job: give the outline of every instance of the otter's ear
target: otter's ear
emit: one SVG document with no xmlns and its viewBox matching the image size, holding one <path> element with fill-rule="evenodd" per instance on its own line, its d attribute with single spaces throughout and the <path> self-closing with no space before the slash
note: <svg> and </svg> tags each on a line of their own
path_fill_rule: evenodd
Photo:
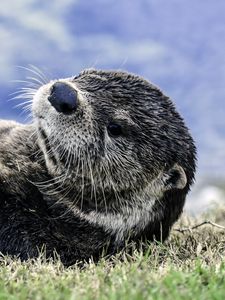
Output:
<svg viewBox="0 0 225 300">
<path fill-rule="evenodd" d="M 166 190 L 175 189 L 182 189 L 186 186 L 187 182 L 187 178 L 183 168 L 180 165 L 176 164 L 165 174 L 165 186 Z"/>
</svg>

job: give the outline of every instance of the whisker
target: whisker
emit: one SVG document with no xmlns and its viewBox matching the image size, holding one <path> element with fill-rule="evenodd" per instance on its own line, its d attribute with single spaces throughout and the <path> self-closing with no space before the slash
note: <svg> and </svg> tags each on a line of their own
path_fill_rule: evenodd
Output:
<svg viewBox="0 0 225 300">
<path fill-rule="evenodd" d="M 28 76 L 26 78 L 29 80 L 36 82 L 38 82 L 36 83 L 40 85 L 38 86 L 42 86 L 42 85 L 47 83 L 45 82 L 43 82 L 37 78 Z"/>
<path fill-rule="evenodd" d="M 42 84 L 46 84 L 47 82 L 47 80 L 35 69 L 30 68 L 22 66 L 18 66 L 18 68 L 22 69 L 34 74 L 40 79 L 41 83 Z"/>
<path fill-rule="evenodd" d="M 104 189 L 103 184 L 103 182 L 100 174 L 98 168 L 97 170 L 99 181 L 100 187 L 102 192 L 105 209 L 106 214 L 108 211 L 107 203 Z"/>
<path fill-rule="evenodd" d="M 40 87 L 40 84 L 37 84 L 37 83 L 26 80 L 11 80 L 11 82 L 16 83 L 26 84 L 27 86 L 28 87 L 36 89 Z"/>
<path fill-rule="evenodd" d="M 28 65 L 32 68 L 30 69 L 33 69 L 43 78 L 45 82 L 49 82 L 50 80 L 42 70 L 36 66 L 31 64 Z"/>
<path fill-rule="evenodd" d="M 19 108 L 24 106 L 29 103 L 29 109 L 31 107 L 32 101 L 33 100 L 27 100 L 29 101 L 25 101 L 14 106 L 15 108 Z"/>
</svg>

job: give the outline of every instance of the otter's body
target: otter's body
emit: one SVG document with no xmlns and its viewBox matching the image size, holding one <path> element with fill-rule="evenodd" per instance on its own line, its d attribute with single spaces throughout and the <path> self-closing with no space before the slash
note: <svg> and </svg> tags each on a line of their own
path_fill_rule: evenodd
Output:
<svg viewBox="0 0 225 300">
<path fill-rule="evenodd" d="M 114 72 L 87 70 L 76 77 L 47 83 L 34 92 L 32 107 L 34 123 L 30 125 L 23 125 L 13 122 L 0 121 L 0 252 L 4 254 L 16 255 L 23 259 L 38 256 L 39 250 L 44 248 L 48 256 L 53 256 L 55 251 L 66 265 L 92 257 L 97 259 L 102 252 L 113 253 L 122 247 L 126 240 L 154 239 L 163 240 L 168 236 L 171 227 L 182 211 L 186 195 L 194 178 L 195 164 L 195 148 L 191 137 L 181 118 L 170 100 L 155 87 L 141 78 L 124 72 Z"/>
</svg>

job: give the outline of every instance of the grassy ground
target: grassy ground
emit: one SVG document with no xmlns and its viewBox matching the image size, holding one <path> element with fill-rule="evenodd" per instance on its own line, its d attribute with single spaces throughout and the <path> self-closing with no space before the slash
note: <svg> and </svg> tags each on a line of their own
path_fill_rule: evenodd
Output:
<svg viewBox="0 0 225 300">
<path fill-rule="evenodd" d="M 114 300 L 121 299 L 163 299 L 170 300 L 183 299 L 188 300 L 205 299 L 224 299 L 225 291 L 225 242 L 225 229 L 206 224 L 195 229 L 181 232 L 174 230 L 178 228 L 184 228 L 191 227 L 202 222 L 202 220 L 192 220 L 184 218 L 176 225 L 168 241 L 164 244 L 150 244 L 147 253 L 134 250 L 132 256 L 122 252 L 111 260 L 102 259 L 97 265 L 89 262 L 81 270 L 77 265 L 66 269 L 59 262 L 44 262 L 42 258 L 24 263 L 17 260 L 4 257 L 0 258 L 0 300 L 45 299 L 99 299 L 110 299 Z M 218 213 L 203 217 L 223 225 L 225 224 L 225 211 L 221 209 Z"/>
</svg>

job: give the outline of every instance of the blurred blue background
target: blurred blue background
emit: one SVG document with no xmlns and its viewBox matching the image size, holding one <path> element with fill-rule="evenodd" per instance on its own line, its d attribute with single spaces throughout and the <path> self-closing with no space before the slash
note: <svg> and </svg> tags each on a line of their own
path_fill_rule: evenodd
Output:
<svg viewBox="0 0 225 300">
<path fill-rule="evenodd" d="M 67 77 L 79 73 L 82 69 L 92 67 L 110 69 L 123 69 L 140 74 L 159 86 L 168 95 L 173 99 L 191 131 L 197 143 L 198 151 L 198 178 L 225 178 L 225 0 L 219 0 L 135 0 L 94 0 L 90 1 L 72 0 L 10 0 L 1 2 L 0 15 L 0 118 L 13 119 L 25 122 L 25 116 L 21 114 L 19 110 L 14 108 L 15 102 L 8 101 L 9 95 L 23 85 L 11 81 L 16 79 L 23 80 L 31 73 L 16 67 L 32 64 L 43 70 L 49 78 Z"/>
</svg>

